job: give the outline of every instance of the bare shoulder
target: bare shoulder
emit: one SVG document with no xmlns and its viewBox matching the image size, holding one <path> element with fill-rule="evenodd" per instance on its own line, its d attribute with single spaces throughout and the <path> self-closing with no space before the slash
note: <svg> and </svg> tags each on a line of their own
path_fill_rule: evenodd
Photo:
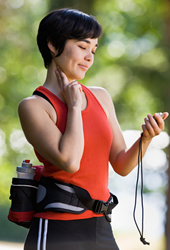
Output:
<svg viewBox="0 0 170 250">
<path fill-rule="evenodd" d="M 95 96 L 98 100 L 104 109 L 106 113 L 107 117 L 109 117 L 109 114 L 111 111 L 112 113 L 114 108 L 113 103 L 111 97 L 107 90 L 101 87 L 96 87 L 96 86 L 94 87 L 89 87 L 89 88 L 91 91 Z"/>
<path fill-rule="evenodd" d="M 36 107 L 38 103 L 37 103 L 35 98 L 31 97 L 30 97 L 23 99 L 19 104 L 18 109 L 18 113 L 20 118 L 23 118 L 21 117 L 26 115 L 24 114 L 26 114 L 30 115 L 28 114 L 32 111 L 30 110 L 34 110 L 34 105 L 36 109 Z"/>
<path fill-rule="evenodd" d="M 101 95 L 110 96 L 107 90 L 101 87 L 93 86 L 89 86 L 91 87 L 87 87 L 96 95 Z"/>
<path fill-rule="evenodd" d="M 32 113 L 36 112 L 38 109 L 40 112 L 41 108 L 42 110 L 40 102 L 37 97 L 32 96 L 27 98 L 26 98 L 22 100 L 19 104 L 18 109 L 18 113 L 21 119 L 22 116 L 28 116 Z"/>
<path fill-rule="evenodd" d="M 25 119 L 27 116 L 27 119 L 31 119 L 33 116 L 37 116 L 37 117 L 41 115 L 41 117 L 43 113 L 46 113 L 54 122 L 55 124 L 56 120 L 56 113 L 54 109 L 50 103 L 49 103 L 44 99 L 40 97 L 35 95 L 24 99 L 20 102 L 18 108 L 18 112 L 20 119 Z"/>
<path fill-rule="evenodd" d="M 110 95 L 107 90 L 101 87 L 96 87 L 96 86 L 94 87 L 89 87 L 89 88 L 96 97 L 100 99 L 105 103 L 106 102 L 112 102 L 111 96 Z"/>
<path fill-rule="evenodd" d="M 19 103 L 18 110 L 21 111 L 25 109 L 29 109 L 33 106 L 35 105 L 38 106 L 39 104 L 39 103 L 36 97 L 32 96 L 24 99 Z"/>
</svg>

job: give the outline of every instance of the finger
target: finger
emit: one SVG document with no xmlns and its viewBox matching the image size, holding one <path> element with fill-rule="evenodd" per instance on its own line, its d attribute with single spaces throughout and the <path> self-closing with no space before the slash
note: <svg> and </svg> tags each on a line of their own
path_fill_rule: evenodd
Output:
<svg viewBox="0 0 170 250">
<path fill-rule="evenodd" d="M 80 84 L 75 80 L 69 83 L 69 87 L 75 87 L 81 89 L 82 89 Z"/>
<path fill-rule="evenodd" d="M 58 71 L 56 70 L 55 72 L 57 77 L 59 89 L 59 93 L 62 95 L 63 90 L 63 86 L 61 77 Z"/>
<path fill-rule="evenodd" d="M 65 88 L 69 83 L 68 79 L 64 72 L 57 66 L 57 70 L 60 82 L 60 85 L 64 85 L 62 86 L 60 87 L 64 87 Z"/>
<path fill-rule="evenodd" d="M 56 72 L 57 77 L 58 81 L 59 85 L 58 83 L 59 89 L 59 91 L 62 96 L 63 94 L 63 93 L 66 89 L 69 83 L 67 77 L 65 79 L 65 75 L 61 70 L 57 69 Z"/>
<path fill-rule="evenodd" d="M 150 133 L 150 136 L 154 137 L 154 136 L 159 134 L 160 133 L 162 129 L 160 128 L 158 124 L 152 116 L 153 115 L 148 114 L 147 116 L 148 117 L 143 120 L 145 120 L 146 130 L 147 128 L 149 135 Z M 162 126 L 162 125 L 163 124 L 159 125 Z M 162 121 L 163 123 L 163 120 Z"/>
<path fill-rule="evenodd" d="M 155 115 L 153 116 L 150 114 L 148 114 L 147 117 L 146 121 L 148 118 L 148 120 L 152 127 L 157 127 L 158 126 L 157 117 Z"/>
<path fill-rule="evenodd" d="M 75 80 L 69 83 L 71 85 L 69 86 L 74 85 L 79 85 L 77 81 Z"/>
<path fill-rule="evenodd" d="M 148 117 L 147 116 L 144 120 L 145 122 L 145 126 L 147 131 L 150 136 L 154 136 L 154 127 L 158 126 L 157 125 L 156 122 L 153 117 L 149 117 L 149 114 Z"/>
<path fill-rule="evenodd" d="M 154 117 L 156 120 L 156 122 L 159 128 L 162 130 L 164 129 L 164 114 L 163 113 L 163 118 L 158 114 L 160 113 L 156 113 L 155 112 Z M 166 117 L 167 117 L 167 113 L 165 116 Z"/>
<path fill-rule="evenodd" d="M 169 113 L 168 112 L 164 112 L 163 115 L 163 120 L 165 120 L 169 115 Z"/>
<path fill-rule="evenodd" d="M 147 130 L 146 127 L 145 122 L 144 124 L 143 122 L 142 127 L 143 132 L 145 132 Z"/>
<path fill-rule="evenodd" d="M 149 137 L 150 136 L 146 127 L 145 123 L 143 123 L 142 126 L 143 134 L 145 137 Z"/>
<path fill-rule="evenodd" d="M 80 94 L 82 94 L 82 88 L 80 84 L 76 81 L 72 81 L 68 86 L 68 88 L 70 88 L 71 89 L 72 87 L 75 92 L 79 91 Z"/>
<path fill-rule="evenodd" d="M 80 84 L 79 85 L 79 89 L 81 94 L 82 94 L 82 88 Z"/>
</svg>

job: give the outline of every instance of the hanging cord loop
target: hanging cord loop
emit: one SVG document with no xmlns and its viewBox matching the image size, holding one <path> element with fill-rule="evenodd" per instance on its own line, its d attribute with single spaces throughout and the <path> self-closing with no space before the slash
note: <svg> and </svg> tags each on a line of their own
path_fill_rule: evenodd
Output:
<svg viewBox="0 0 170 250">
<path fill-rule="evenodd" d="M 138 161 L 137 178 L 136 182 L 135 195 L 135 199 L 133 215 L 134 221 L 138 230 L 140 235 L 140 239 L 143 244 L 146 245 L 150 245 L 150 243 L 146 242 L 144 236 L 143 238 L 144 224 L 144 212 L 143 195 L 143 174 L 142 157 L 142 140 L 143 134 L 142 132 L 141 137 L 139 143 Z M 138 185 L 140 173 L 141 173 L 141 199 L 142 215 L 142 228 L 140 232 L 140 230 L 136 220 L 135 216 L 137 201 L 137 197 Z"/>
</svg>

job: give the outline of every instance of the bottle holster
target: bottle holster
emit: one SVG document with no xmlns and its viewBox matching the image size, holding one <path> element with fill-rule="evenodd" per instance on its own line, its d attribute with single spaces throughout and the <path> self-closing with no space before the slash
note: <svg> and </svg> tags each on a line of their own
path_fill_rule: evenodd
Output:
<svg viewBox="0 0 170 250">
<path fill-rule="evenodd" d="M 110 193 L 110 196 L 107 202 L 99 200 L 92 199 L 88 191 L 75 185 L 62 182 L 49 178 L 41 176 L 40 182 L 37 177 L 37 180 L 23 179 L 17 178 L 13 178 L 10 192 L 11 206 L 8 217 L 9 220 L 19 225 L 29 228 L 33 217 L 35 213 L 50 211 L 59 212 L 65 212 L 77 214 L 80 214 L 86 211 L 87 209 L 92 211 L 97 214 L 104 214 L 106 218 L 110 223 L 111 219 L 111 213 L 113 208 L 118 204 L 118 200 L 116 196 Z"/>
<path fill-rule="evenodd" d="M 34 176 L 34 179 L 28 179 L 14 178 L 12 179 L 12 183 L 10 191 L 10 195 L 9 199 L 11 200 L 11 206 L 9 210 L 8 219 L 13 222 L 19 225 L 24 227 L 29 228 L 33 217 L 35 213 L 36 202 L 37 196 L 37 192 L 40 179 L 42 174 L 41 174 L 44 167 L 45 166 L 39 165 L 33 166 L 37 169 Z"/>
<path fill-rule="evenodd" d="M 11 221 L 19 225 L 29 228 L 31 222 L 35 212 L 36 202 L 37 193 L 38 187 L 39 182 L 34 180 L 17 178 L 13 178 L 11 187 L 10 191 L 11 207 L 9 211 L 8 218 Z"/>
</svg>

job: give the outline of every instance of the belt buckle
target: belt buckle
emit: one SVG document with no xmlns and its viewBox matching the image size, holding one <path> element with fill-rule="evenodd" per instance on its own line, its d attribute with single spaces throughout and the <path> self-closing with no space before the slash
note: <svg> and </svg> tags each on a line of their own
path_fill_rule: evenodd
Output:
<svg viewBox="0 0 170 250">
<path fill-rule="evenodd" d="M 94 209 L 94 212 L 100 214 L 106 214 L 109 206 L 109 203 L 103 201 L 97 200 L 99 201 L 96 201 Z"/>
</svg>

